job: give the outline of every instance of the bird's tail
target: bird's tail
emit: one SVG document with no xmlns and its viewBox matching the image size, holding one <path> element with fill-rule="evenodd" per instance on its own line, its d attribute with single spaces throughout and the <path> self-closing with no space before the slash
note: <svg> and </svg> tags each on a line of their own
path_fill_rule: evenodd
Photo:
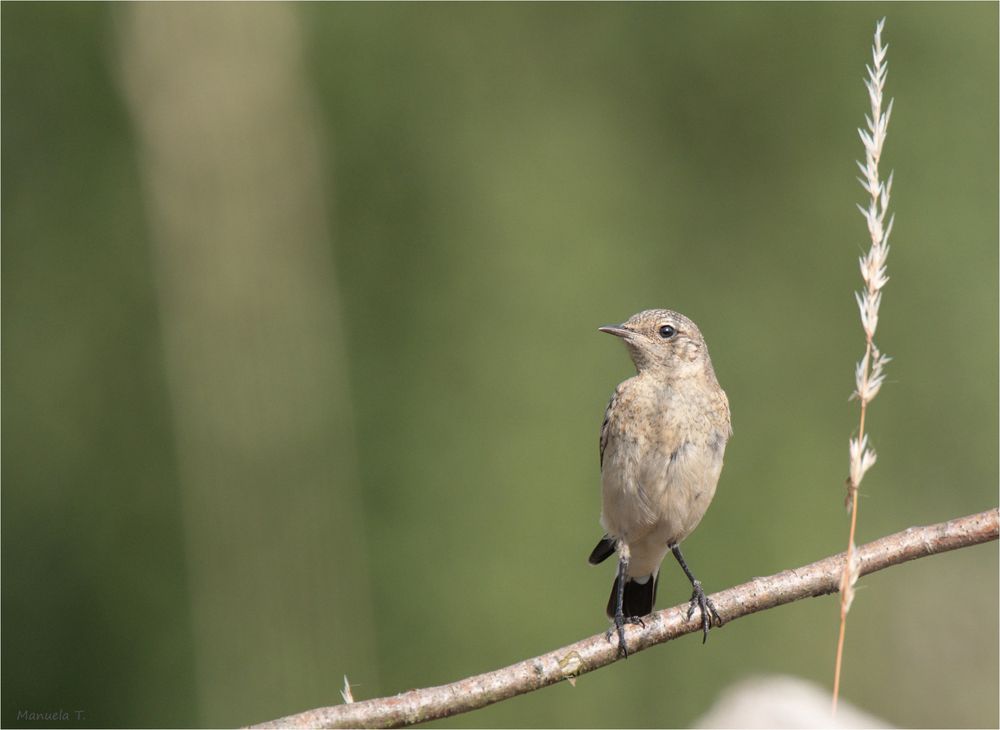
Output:
<svg viewBox="0 0 1000 730">
<path fill-rule="evenodd" d="M 623 612 L 625 617 L 640 617 L 651 613 L 654 607 L 658 580 L 658 574 L 652 574 L 644 578 L 628 577 L 625 584 L 623 602 Z M 616 606 L 618 589 L 618 576 L 612 586 L 610 597 L 607 606 L 606 611 L 608 618 L 614 618 Z"/>
</svg>

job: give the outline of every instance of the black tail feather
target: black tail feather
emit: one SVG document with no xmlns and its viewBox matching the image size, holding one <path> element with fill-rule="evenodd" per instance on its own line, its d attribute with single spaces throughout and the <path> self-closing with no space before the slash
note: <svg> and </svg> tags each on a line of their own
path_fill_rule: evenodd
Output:
<svg viewBox="0 0 1000 730">
<path fill-rule="evenodd" d="M 640 617 L 652 613 L 655 603 L 658 580 L 658 575 L 648 577 L 645 583 L 640 583 L 631 578 L 626 580 L 624 591 L 623 606 L 623 613 L 625 617 Z M 607 616 L 612 619 L 615 615 L 618 585 L 617 576 L 613 584 L 606 610 Z"/>
</svg>

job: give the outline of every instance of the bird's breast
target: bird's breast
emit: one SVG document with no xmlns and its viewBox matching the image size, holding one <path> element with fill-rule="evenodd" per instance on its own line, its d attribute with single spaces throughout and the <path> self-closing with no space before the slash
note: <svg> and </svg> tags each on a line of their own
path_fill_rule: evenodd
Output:
<svg viewBox="0 0 1000 730">
<path fill-rule="evenodd" d="M 631 541 L 653 534 L 667 542 L 679 542 L 698 524 L 712 499 L 721 470 L 725 444 L 728 438 L 728 421 L 720 423 L 706 401 L 696 395 L 658 391 L 652 388 L 619 389 L 615 413 L 609 414 L 602 470 L 603 501 L 602 522 L 609 534 Z"/>
</svg>

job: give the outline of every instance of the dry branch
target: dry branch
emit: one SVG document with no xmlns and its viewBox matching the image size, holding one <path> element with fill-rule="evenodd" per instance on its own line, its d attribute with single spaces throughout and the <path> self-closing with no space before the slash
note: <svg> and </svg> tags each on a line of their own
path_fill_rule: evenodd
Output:
<svg viewBox="0 0 1000 730">
<path fill-rule="evenodd" d="M 408 691 L 395 696 L 315 709 L 254 726 L 261 728 L 290 727 L 359 728 L 403 726 L 463 713 L 584 674 L 619 660 L 617 644 L 608 641 L 603 633 L 508 667 L 441 686 Z M 910 528 L 859 547 L 856 552 L 861 576 L 910 560 L 998 539 L 998 508 L 928 526 Z M 807 597 L 826 595 L 838 591 L 846 553 L 840 553 L 806 566 L 756 579 L 710 596 L 725 622 Z M 630 654 L 701 629 L 699 620 L 686 620 L 687 603 L 657 612 L 645 620 L 645 627 L 628 626 L 627 639 Z"/>
</svg>

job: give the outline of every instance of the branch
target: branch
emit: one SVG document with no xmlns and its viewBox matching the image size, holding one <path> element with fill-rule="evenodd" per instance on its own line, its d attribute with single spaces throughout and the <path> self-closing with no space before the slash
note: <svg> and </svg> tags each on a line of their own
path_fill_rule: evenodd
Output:
<svg viewBox="0 0 1000 730">
<path fill-rule="evenodd" d="M 389 697 L 315 709 L 253 726 L 260 728 L 296 727 L 353 728 L 399 727 L 463 713 L 575 677 L 618 661 L 618 643 L 608 641 L 602 633 L 531 659 L 442 686 L 413 690 Z M 855 559 L 859 561 L 861 576 L 911 560 L 998 539 L 998 508 L 983 512 L 928 526 L 910 528 L 859 547 Z M 837 592 L 846 554 L 840 553 L 811 564 L 753 580 L 710 596 L 723 619 L 729 621 L 807 597 L 815 597 Z M 627 639 L 630 654 L 702 629 L 698 619 L 686 620 L 687 603 L 657 612 L 645 619 L 645 628 L 627 626 Z"/>
</svg>

